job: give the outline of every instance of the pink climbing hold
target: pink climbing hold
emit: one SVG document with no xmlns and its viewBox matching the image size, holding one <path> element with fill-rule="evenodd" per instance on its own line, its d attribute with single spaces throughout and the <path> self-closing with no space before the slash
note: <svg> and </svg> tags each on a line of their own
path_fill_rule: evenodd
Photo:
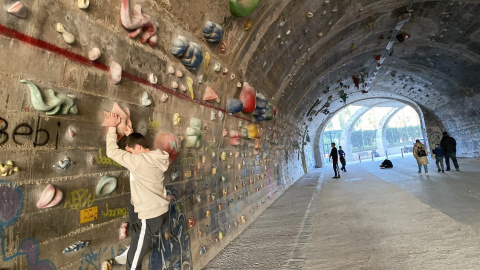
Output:
<svg viewBox="0 0 480 270">
<path fill-rule="evenodd" d="M 122 75 L 122 67 L 117 62 L 113 61 L 111 62 L 109 74 L 110 80 L 113 84 L 117 84 L 121 81 Z"/>
<path fill-rule="evenodd" d="M 154 142 L 154 150 L 159 149 L 168 153 L 169 154 L 169 158 L 170 164 L 173 163 L 179 154 L 181 146 L 181 142 L 179 138 L 175 134 L 168 132 L 161 132 L 157 134 L 157 135 Z"/>
<path fill-rule="evenodd" d="M 44 189 L 44 190 L 38 202 L 37 203 L 37 208 L 46 208 L 51 207 L 56 205 L 62 200 L 63 196 L 63 192 L 58 188 L 50 184 Z"/>
<path fill-rule="evenodd" d="M 239 131 L 234 130 L 230 130 L 230 144 L 234 146 L 239 145 L 241 141 L 242 135 L 243 134 Z"/>
<path fill-rule="evenodd" d="M 246 82 L 244 82 L 241 93 L 239 98 L 243 103 L 243 107 L 242 111 L 245 113 L 251 113 L 255 110 L 256 102 L 256 93 L 255 89 Z"/>
<path fill-rule="evenodd" d="M 204 94 L 203 99 L 205 101 L 210 101 L 214 100 L 218 98 L 218 94 L 209 86 L 207 86 L 207 87 Z"/>
<path fill-rule="evenodd" d="M 120 17 L 122 26 L 127 30 L 131 31 L 129 35 L 132 38 L 134 38 L 140 34 L 143 30 L 144 32 L 141 38 L 141 43 L 147 42 L 151 47 L 155 47 L 158 39 L 158 37 L 156 34 L 157 29 L 156 25 L 148 15 L 142 14 L 142 8 L 139 4 L 134 5 L 133 12 L 133 16 L 130 16 L 129 0 L 121 0 Z"/>
<path fill-rule="evenodd" d="M 25 19 L 27 16 L 28 15 L 28 11 L 24 4 L 20 1 L 17 1 L 11 6 L 7 9 L 7 12 L 20 18 Z"/>
</svg>

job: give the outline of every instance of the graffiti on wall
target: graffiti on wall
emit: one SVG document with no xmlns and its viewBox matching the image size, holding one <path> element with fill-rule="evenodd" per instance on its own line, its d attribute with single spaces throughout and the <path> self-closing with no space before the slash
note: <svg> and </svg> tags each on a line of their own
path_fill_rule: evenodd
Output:
<svg viewBox="0 0 480 270">
<path fill-rule="evenodd" d="M 102 269 L 102 264 L 105 258 L 113 258 L 123 253 L 125 251 L 122 249 L 117 249 L 117 252 L 115 253 L 116 248 L 112 245 L 110 248 L 106 247 L 100 247 L 97 249 L 91 248 L 93 247 L 83 249 L 82 253 L 82 257 L 80 263 L 81 264 L 78 270 L 95 270 Z"/>
<path fill-rule="evenodd" d="M 93 203 L 95 198 L 93 193 L 90 193 L 88 189 L 77 189 L 72 191 L 68 191 L 66 196 L 65 199 L 64 208 L 68 208 L 70 210 L 77 210 L 82 209 L 87 207 L 91 207 Z"/>
<path fill-rule="evenodd" d="M 190 239 L 187 232 L 188 220 L 184 215 L 182 207 L 175 207 L 175 203 L 171 203 L 169 207 L 169 219 L 160 231 L 159 235 L 155 235 L 153 238 L 153 246 L 150 258 L 150 270 L 163 269 L 180 269 L 185 270 L 192 269 L 192 262 L 190 246 Z M 175 197 L 179 197 L 173 189 L 172 193 Z M 171 187 L 167 186 L 167 189 L 171 190 Z"/>
<path fill-rule="evenodd" d="M 56 270 L 56 266 L 49 260 L 39 260 L 40 246 L 37 240 L 33 238 L 27 238 L 21 241 L 16 252 L 12 255 L 7 256 L 5 248 L 6 242 L 4 233 L 4 229 L 16 222 L 22 213 L 23 205 L 23 196 L 19 187 L 13 185 L 9 182 L 4 180 L 0 180 L 0 226 L 1 260 L 6 262 L 21 256 L 25 256 L 27 260 L 28 270 Z"/>
</svg>

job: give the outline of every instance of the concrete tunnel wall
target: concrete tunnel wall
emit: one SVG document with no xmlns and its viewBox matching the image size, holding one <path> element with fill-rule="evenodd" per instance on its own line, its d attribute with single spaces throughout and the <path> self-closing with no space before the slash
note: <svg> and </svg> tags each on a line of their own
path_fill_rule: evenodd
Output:
<svg viewBox="0 0 480 270">
<path fill-rule="evenodd" d="M 253 121 L 252 115 L 241 113 L 230 115 L 225 111 L 227 99 L 240 97 L 239 79 L 231 79 L 238 70 L 231 65 L 244 34 L 243 25 L 231 25 L 223 38 L 227 51 L 220 52 L 221 45 L 207 43 L 200 32 L 207 20 L 220 23 L 231 13 L 226 6 L 211 7 L 198 3 L 192 7 L 186 2 L 175 3 L 143 1 L 136 2 L 157 24 L 158 41 L 154 48 L 128 37 L 128 32 L 121 26 L 119 13 L 121 1 L 92 2 L 87 10 L 78 9 L 76 1 L 42 1 L 24 0 L 29 15 L 23 20 L 1 9 L 0 14 L 0 161 L 4 166 L 9 159 L 18 170 L 0 177 L 0 238 L 1 244 L 0 269 L 100 269 L 102 262 L 122 252 L 130 239 L 119 240 L 119 227 L 126 221 L 127 205 L 130 199 L 128 171 L 105 156 L 105 130 L 101 125 L 104 111 L 111 111 L 114 102 L 130 110 L 134 130 L 145 133 L 152 146 L 157 133 L 168 132 L 184 138 L 192 117 L 202 120 L 200 148 L 185 148 L 185 141 L 173 147 L 180 152 L 165 174 L 165 183 L 176 196 L 168 224 L 155 240 L 153 252 L 144 258 L 143 269 L 174 269 L 182 261 L 182 269 L 199 269 L 240 233 L 270 204 L 303 173 L 299 151 L 288 138 L 294 138 L 294 125 L 279 125 L 279 119 L 255 123 L 263 132 L 256 147 L 254 139 L 243 138 L 240 145 L 232 146 L 223 131 L 246 129 Z M 78 109 L 78 114 L 48 115 L 34 107 L 29 88 L 19 80 L 28 80 L 37 85 L 43 97 L 50 88 L 58 95 L 75 95 L 73 100 Z M 210 67 L 206 69 L 204 61 L 197 72 L 188 71 L 170 52 L 173 40 L 179 35 L 199 44 L 204 52 L 211 55 Z M 38 209 L 36 203 L 49 183 L 63 191 L 63 198 L 55 207 Z M 106 196 L 95 194 L 99 181 L 104 175 L 117 178 L 116 190 Z M 124 69 L 121 82 L 115 85 L 109 81 L 109 68 L 114 60 Z M 193 78 L 194 99 L 172 86 L 174 81 L 180 85 L 187 85 L 186 77 Z M 58 22 L 76 38 L 70 46 L 55 29 Z M 211 103 L 202 100 L 207 85 L 219 95 L 220 101 Z M 62 253 L 65 248 L 78 241 L 90 241 L 88 246 L 76 252 Z M 94 62 L 87 59 L 87 55 L 94 46 L 100 48 L 102 55 Z M 54 166 L 68 156 L 74 163 L 64 170 Z M 167 72 L 170 66 L 184 74 L 180 78 Z M 147 92 L 151 106 L 142 106 L 142 95 Z M 16 1 L 1 0 L 0 5 L 6 9 Z M 148 82 L 151 72 L 159 78 L 156 85 Z M 177 126 L 172 121 L 176 112 L 182 118 Z M 213 70 L 216 61 L 222 66 L 222 73 Z M 163 242 L 165 250 L 158 249 L 159 242 Z M 164 94 L 169 95 L 165 103 L 161 101 Z M 314 162 L 309 153 L 308 164 Z M 203 74 L 203 83 L 197 82 Z"/>
</svg>

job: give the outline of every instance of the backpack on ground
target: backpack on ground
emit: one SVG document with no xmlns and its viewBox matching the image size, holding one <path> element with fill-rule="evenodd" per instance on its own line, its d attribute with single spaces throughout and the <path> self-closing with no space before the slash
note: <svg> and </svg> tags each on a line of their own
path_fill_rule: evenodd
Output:
<svg viewBox="0 0 480 270">
<path fill-rule="evenodd" d="M 393 164 L 389 159 L 386 159 L 381 163 L 380 168 L 384 169 L 382 168 L 393 168 Z"/>
</svg>

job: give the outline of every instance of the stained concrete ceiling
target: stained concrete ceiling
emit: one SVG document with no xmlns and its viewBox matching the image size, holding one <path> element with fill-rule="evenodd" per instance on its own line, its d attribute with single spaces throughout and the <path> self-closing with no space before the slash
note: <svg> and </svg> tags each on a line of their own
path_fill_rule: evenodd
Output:
<svg viewBox="0 0 480 270">
<path fill-rule="evenodd" d="M 245 79 L 272 98 L 282 115 L 293 122 L 309 125 L 307 112 L 314 106 L 317 111 L 330 104 L 330 113 L 345 105 L 340 97 L 342 89 L 347 95 L 347 104 L 360 100 L 379 97 L 396 99 L 410 105 L 415 104 L 432 113 L 447 126 L 450 118 L 460 113 L 469 117 L 477 117 L 480 113 L 477 94 L 480 89 L 480 82 L 477 78 L 480 71 L 480 1 L 350 1 L 346 0 L 302 1 L 262 1 L 259 7 L 251 17 L 253 21 L 251 31 L 237 55 L 236 64 L 245 71 Z M 393 35 L 400 16 L 406 12 L 411 3 L 411 17 L 397 33 L 411 36 L 400 43 Z M 355 87 L 352 75 L 360 77 L 363 71 L 365 83 Z M 385 59 L 378 70 L 375 55 L 383 55 Z M 385 51 L 390 40 L 394 41 L 392 49 Z M 316 115 L 321 118 L 332 117 L 331 113 Z M 312 121 L 320 123 L 325 121 L 318 119 Z M 307 18 L 310 11 L 314 16 Z"/>
</svg>

